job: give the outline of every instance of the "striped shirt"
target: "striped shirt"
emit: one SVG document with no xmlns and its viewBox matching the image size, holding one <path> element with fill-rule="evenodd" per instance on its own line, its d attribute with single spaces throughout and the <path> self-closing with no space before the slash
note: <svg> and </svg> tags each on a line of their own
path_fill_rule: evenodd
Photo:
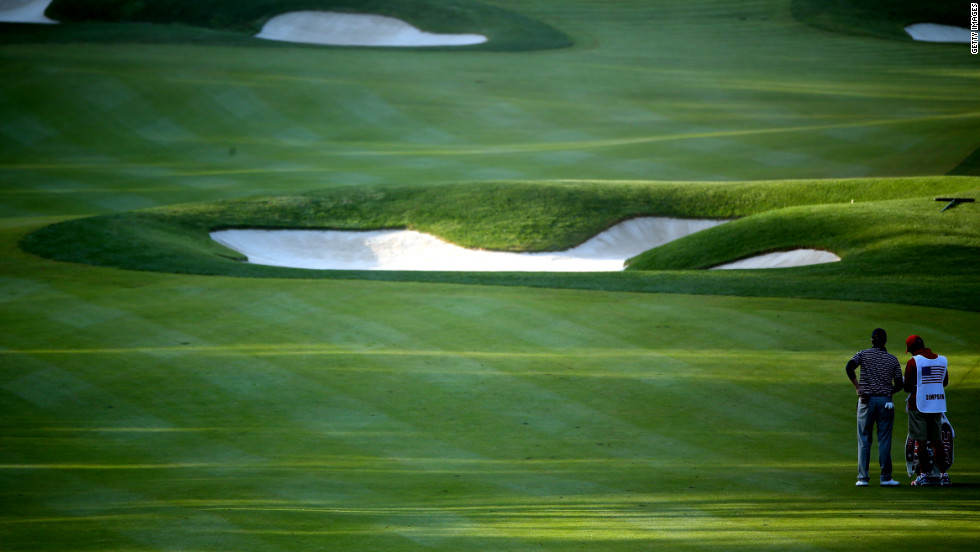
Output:
<svg viewBox="0 0 980 552">
<path fill-rule="evenodd" d="M 874 396 L 892 396 L 892 380 L 903 381 L 901 367 L 898 359 L 882 348 L 871 348 L 860 351 L 853 356 L 852 361 L 861 367 L 859 382 L 862 394 L 868 394 Z"/>
</svg>

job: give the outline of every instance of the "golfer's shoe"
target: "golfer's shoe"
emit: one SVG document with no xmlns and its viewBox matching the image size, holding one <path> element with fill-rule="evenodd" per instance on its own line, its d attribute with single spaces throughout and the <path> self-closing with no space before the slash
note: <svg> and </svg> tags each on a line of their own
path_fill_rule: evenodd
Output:
<svg viewBox="0 0 980 552">
<path fill-rule="evenodd" d="M 943 486 L 947 486 L 951 485 L 951 482 L 948 473 L 942 473 L 940 479 L 940 485 Z"/>
<path fill-rule="evenodd" d="M 926 477 L 924 474 L 920 474 L 911 484 L 913 486 L 934 486 L 939 484 L 939 480 L 931 478 Z"/>
<path fill-rule="evenodd" d="M 900 482 L 896 480 L 892 479 L 890 479 L 886 480 L 880 481 L 880 485 L 883 486 L 899 486 Z"/>
<path fill-rule="evenodd" d="M 855 485 L 859 487 L 868 486 L 868 481 L 862 480 L 858 480 Z"/>
</svg>

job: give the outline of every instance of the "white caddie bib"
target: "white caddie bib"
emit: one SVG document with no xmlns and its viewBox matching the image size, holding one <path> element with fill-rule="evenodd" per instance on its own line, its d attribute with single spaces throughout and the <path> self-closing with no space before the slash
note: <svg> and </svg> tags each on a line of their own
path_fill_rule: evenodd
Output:
<svg viewBox="0 0 980 552">
<path fill-rule="evenodd" d="M 948 365 L 946 357 L 939 356 L 935 359 L 929 359 L 918 355 L 914 357 L 916 364 L 916 406 L 919 411 L 925 413 L 942 413 L 946 411 L 945 391 L 943 385 Z"/>
</svg>

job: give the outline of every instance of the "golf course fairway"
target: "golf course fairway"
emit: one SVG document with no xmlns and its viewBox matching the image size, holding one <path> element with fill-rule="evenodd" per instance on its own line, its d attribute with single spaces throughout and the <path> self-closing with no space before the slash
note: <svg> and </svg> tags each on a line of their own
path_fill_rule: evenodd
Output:
<svg viewBox="0 0 980 552">
<path fill-rule="evenodd" d="M 916 42 L 903 31 L 911 23 L 968 24 L 969 3 L 884 1 L 562 0 L 243 0 L 235 3 L 182 0 L 53 0 L 44 15 L 58 24 L 0 23 L 0 551 L 647 551 L 975 551 L 980 543 L 980 218 L 976 202 L 937 202 L 935 198 L 980 196 L 980 68 L 968 45 Z M 622 221 L 641 217 L 731 220 L 631 257 L 625 271 L 598 273 L 337 271 L 257 266 L 211 240 L 209 231 L 235 229 L 419 230 L 464 247 L 497 251 L 554 251 L 573 247 Z M 949 360 L 948 415 L 957 435 L 951 487 L 910 487 L 903 460 L 907 418 L 898 393 L 892 454 L 897 488 L 878 487 L 876 445 L 870 487 L 856 488 L 855 395 L 843 367 L 878 326 L 888 330 L 890 351 L 905 363 L 904 338 L 914 333 Z M 309 10 L 386 14 L 430 33 L 486 35 L 485 44 L 418 48 L 319 46 L 254 37 L 277 14 Z M 798 247 L 834 253 L 841 261 L 795 268 L 709 271 L 711 266 Z"/>
<path fill-rule="evenodd" d="M 843 302 L 702 297 L 423 284 L 300 281 L 273 287 L 260 280 L 163 276 L 111 271 L 83 290 L 60 274 L 7 309 L 8 336 L 25 348 L 3 351 L 6 453 L 2 471 L 5 495 L 4 540 L 13 549 L 78 549 L 79 542 L 112 543 L 120 549 L 317 549 L 325 544 L 354 549 L 498 549 L 663 546 L 679 549 L 842 549 L 843 540 L 877 538 L 884 546 L 908 550 L 940 537 L 955 549 L 967 549 L 976 537 L 975 441 L 968 422 L 976 413 L 977 361 L 976 313 Z M 957 486 L 941 489 L 854 489 L 853 406 L 842 365 L 876 324 L 899 336 L 916 331 L 943 345 L 952 367 L 950 418 L 959 425 Z M 28 318 L 37 310 L 50 313 L 46 325 L 63 329 L 60 338 L 35 336 Z M 931 512 L 906 534 L 908 511 Z"/>
</svg>

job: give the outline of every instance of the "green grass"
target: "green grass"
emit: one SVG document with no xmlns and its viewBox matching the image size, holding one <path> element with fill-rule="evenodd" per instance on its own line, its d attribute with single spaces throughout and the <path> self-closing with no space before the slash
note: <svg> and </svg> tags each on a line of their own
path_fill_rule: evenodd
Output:
<svg viewBox="0 0 980 552">
<path fill-rule="evenodd" d="M 903 27 L 919 23 L 933 23 L 966 28 L 970 27 L 970 2 L 963 0 L 942 0 L 927 2 L 919 2 L 908 0 L 793 0 L 792 7 L 794 16 L 817 27 L 832 31 L 852 34 L 911 40 Z"/>
<path fill-rule="evenodd" d="M 572 47 L 546 49 L 402 51 L 268 44 L 227 22 L 77 23 L 54 26 L 0 25 L 0 549 L 13 551 L 312 550 L 868 550 L 975 549 L 980 539 L 980 405 L 980 315 L 976 310 L 976 206 L 965 204 L 941 214 L 935 195 L 976 193 L 980 71 L 965 47 L 899 41 L 899 21 L 868 17 L 869 33 L 830 32 L 794 17 L 794 2 L 702 1 L 493 0 L 484 3 L 412 2 L 413 7 L 460 6 L 517 16 L 500 24 L 516 32 L 539 23 L 572 38 Z M 268 272 L 233 261 L 204 235 L 210 225 L 414 225 L 455 240 L 506 248 L 534 248 L 574 242 L 622 217 L 647 213 L 742 217 L 726 229 L 671 245 L 634 260 L 633 270 L 613 275 L 456 275 L 344 274 L 313 278 L 307 271 Z M 854 395 L 842 367 L 878 325 L 888 330 L 895 354 L 911 332 L 951 360 L 950 417 L 958 433 L 952 488 L 855 489 Z M 691 268 L 706 260 L 745 255 L 759 237 L 769 249 L 806 240 L 847 253 L 842 263 L 803 269 L 713 274 Z M 893 457 L 901 474 L 905 413 L 898 408 Z M 247 1 L 233 4 L 238 15 L 263 4 Z"/>
<path fill-rule="evenodd" d="M 477 33 L 488 37 L 488 44 L 473 48 L 487 50 L 528 50 L 566 47 L 571 45 L 570 38 L 554 28 L 515 12 L 468 0 L 433 1 L 429 0 L 254 0 L 231 3 L 215 0 L 182 0 L 163 2 L 147 2 L 136 0 L 54 0 L 46 12 L 48 16 L 65 23 L 99 23 L 110 22 L 119 24 L 148 23 L 162 26 L 178 25 L 242 35 L 208 34 L 215 39 L 221 38 L 236 43 L 248 43 L 241 37 L 255 35 L 270 18 L 283 13 L 310 10 L 377 14 L 400 18 L 428 32 L 461 33 Z M 180 41 L 187 38 L 181 34 L 171 35 L 165 30 L 160 35 L 156 30 L 148 32 L 144 26 L 142 39 L 130 35 L 129 40 L 141 41 Z M 97 36 L 84 29 L 80 31 L 95 40 L 115 34 L 100 26 Z"/>
<path fill-rule="evenodd" d="M 686 6 L 680 2 L 628 2 L 607 10 L 588 2 L 565 2 L 561 10 L 536 3 L 495 3 L 565 31 L 577 46 L 524 53 L 320 48 L 250 40 L 249 48 L 208 45 L 218 31 L 175 25 L 145 25 L 111 27 L 101 23 L 43 26 L 45 37 L 66 36 L 70 46 L 52 40 L 8 43 L 0 49 L 0 111 L 11 114 L 0 127 L 0 177 L 6 183 L 4 213 L 98 214 L 176 203 L 295 192 L 347 185 L 414 186 L 495 180 L 614 180 L 721 181 L 942 175 L 954 170 L 980 146 L 976 133 L 980 104 L 975 91 L 980 75 L 967 50 L 949 46 L 889 41 L 827 33 L 794 20 L 787 3 Z M 85 39 L 91 25 L 107 39 L 120 38 L 127 46 Z M 4 25 L 0 38 L 23 35 L 31 25 Z M 696 32 L 712 36 L 712 41 L 688 41 Z M 163 43 L 134 43 L 134 33 Z"/>
<path fill-rule="evenodd" d="M 586 182 L 544 183 L 488 183 L 416 188 L 341 188 L 307 194 L 184 205 L 71 220 L 40 229 L 24 238 L 22 245 L 27 251 L 59 260 L 139 270 L 252 277 L 388 279 L 402 281 L 479 282 L 506 285 L 820 298 L 883 301 L 980 311 L 980 290 L 976 286 L 980 265 L 980 220 L 972 203 L 943 212 L 935 194 L 977 197 L 977 178 L 935 178 L 726 183 Z M 247 264 L 245 257 L 210 240 L 209 231 L 228 228 L 415 229 L 470 248 L 525 251 L 554 251 L 568 249 L 622 220 L 638 216 L 668 216 L 694 218 L 744 218 L 649 251 L 630 261 L 628 274 L 555 275 L 537 274 L 512 275 L 451 273 L 387 273 L 302 270 Z M 698 270 L 768 252 L 811 247 L 832 251 L 844 259 L 839 264 L 773 271 L 673 273 L 662 271 Z M 943 265 L 922 264 L 934 251 L 942 251 Z M 833 281 L 833 285 L 814 285 L 814 281 Z"/>
<path fill-rule="evenodd" d="M 47 289 L 34 289 L 7 311 L 14 349 L 6 349 L 3 483 L 5 548 L 12 550 L 167 549 L 175 547 L 221 549 L 537 549 L 669 547 L 681 549 L 862 549 L 872 535 L 889 548 L 911 551 L 940 536 L 953 549 L 969 550 L 976 539 L 977 438 L 969 427 L 976 414 L 977 314 L 943 310 L 824 301 L 728 298 L 460 286 L 301 280 L 271 287 L 269 281 L 148 274 L 59 265 L 46 276 Z M 841 366 L 879 323 L 896 339 L 920 331 L 949 356 L 954 367 L 950 417 L 959 422 L 955 476 L 960 486 L 941 490 L 853 488 L 853 398 Z M 64 330 L 60 337 L 35 335 L 37 312 Z M 927 513 L 909 530 L 910 512 Z M 874 528 L 853 518 L 873 518 Z M 76 280 L 93 270 L 82 288 Z"/>
</svg>

